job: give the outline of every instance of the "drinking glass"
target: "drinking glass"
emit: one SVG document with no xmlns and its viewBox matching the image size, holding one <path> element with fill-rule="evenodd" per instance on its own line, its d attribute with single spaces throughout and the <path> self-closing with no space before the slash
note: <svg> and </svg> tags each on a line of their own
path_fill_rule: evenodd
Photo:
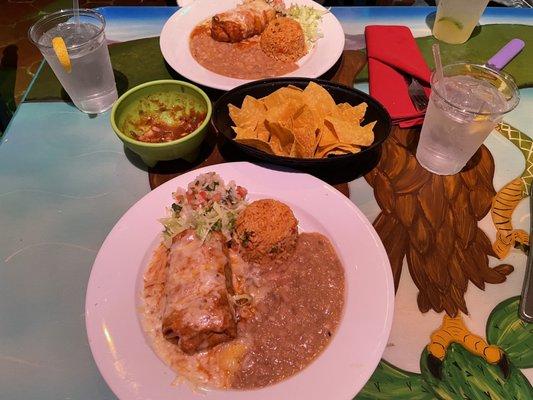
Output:
<svg viewBox="0 0 533 400">
<path fill-rule="evenodd" d="M 29 29 L 29 39 L 37 46 L 77 108 L 86 113 L 100 113 L 110 108 L 118 96 L 104 31 L 105 25 L 105 20 L 103 16 L 95 11 L 87 9 L 79 9 L 79 18 L 73 9 L 56 12 L 43 17 Z M 71 66 L 70 70 L 62 65 L 52 45 L 53 37 L 61 37 L 65 44 Z"/>
<path fill-rule="evenodd" d="M 433 36 L 441 41 L 452 44 L 458 44 L 466 42 L 471 35 L 474 28 L 478 22 L 480 17 L 487 5 L 489 0 L 440 0 L 437 7 L 437 12 L 433 28 Z"/>
<path fill-rule="evenodd" d="M 433 73 L 431 79 L 432 90 L 416 153 L 416 158 L 423 167 L 432 172 L 441 175 L 451 175 L 459 172 L 482 144 L 485 139 L 504 115 L 516 107 L 519 101 L 519 94 L 516 84 L 511 76 L 503 72 L 494 70 L 482 65 L 467 63 L 456 63 L 443 67 L 443 78 L 439 79 L 437 74 Z"/>
</svg>

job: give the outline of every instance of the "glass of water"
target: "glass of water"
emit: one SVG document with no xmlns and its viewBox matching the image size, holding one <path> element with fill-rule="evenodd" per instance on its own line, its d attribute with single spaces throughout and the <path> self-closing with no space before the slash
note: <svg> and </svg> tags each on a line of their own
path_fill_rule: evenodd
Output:
<svg viewBox="0 0 533 400">
<path fill-rule="evenodd" d="M 466 42 L 471 35 L 483 12 L 488 4 L 489 0 L 440 0 L 438 4 L 435 20 L 432 32 L 435 38 L 444 42 L 452 44 L 460 44 Z"/>
<path fill-rule="evenodd" d="M 79 9 L 79 15 L 73 10 L 62 10 L 43 17 L 29 29 L 29 39 L 37 46 L 78 109 L 86 113 L 100 113 L 109 109 L 117 98 L 117 90 L 104 31 L 105 23 L 103 16 L 95 11 L 87 9 Z M 69 63 L 68 67 L 65 66 L 65 58 L 60 60 L 53 45 L 54 38 L 61 38 L 65 45 L 67 53 L 63 55 Z"/>
<path fill-rule="evenodd" d="M 468 63 L 456 63 L 444 67 L 441 80 L 434 72 L 431 78 L 432 90 L 415 157 L 423 167 L 432 172 L 441 175 L 450 175 L 460 172 L 504 115 L 516 107 L 519 101 L 519 93 L 516 85 L 511 76 L 501 71 L 496 71 L 485 66 Z"/>
</svg>

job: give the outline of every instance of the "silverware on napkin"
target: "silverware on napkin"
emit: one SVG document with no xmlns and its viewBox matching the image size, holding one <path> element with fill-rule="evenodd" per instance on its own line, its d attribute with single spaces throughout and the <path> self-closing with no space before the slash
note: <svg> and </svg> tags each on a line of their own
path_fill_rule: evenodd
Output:
<svg viewBox="0 0 533 400">
<path fill-rule="evenodd" d="M 530 193 L 530 248 L 527 260 L 526 271 L 523 286 L 519 309 L 519 315 L 521 319 L 527 322 L 533 322 L 533 253 L 531 236 L 533 232 L 533 193 Z"/>
<path fill-rule="evenodd" d="M 423 87 L 417 79 L 410 76 L 406 76 L 406 80 L 408 84 L 408 94 L 413 104 L 418 111 L 423 111 L 427 108 L 428 102 L 428 98 L 425 92 Z"/>
</svg>

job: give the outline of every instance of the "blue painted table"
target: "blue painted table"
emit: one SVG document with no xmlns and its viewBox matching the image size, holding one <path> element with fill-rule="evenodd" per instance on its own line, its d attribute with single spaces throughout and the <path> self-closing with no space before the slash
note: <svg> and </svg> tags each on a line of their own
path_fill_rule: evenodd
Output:
<svg viewBox="0 0 533 400">
<path fill-rule="evenodd" d="M 113 134 L 107 113 L 91 118 L 64 101 L 51 102 L 22 102 L 2 139 L 0 147 L 0 343 L 0 399 L 110 399 L 114 397 L 97 370 L 89 350 L 84 323 L 85 289 L 93 261 L 104 238 L 122 214 L 150 189 L 147 172 L 142 165 L 127 156 L 120 141 Z M 380 366 L 382 373 L 402 384 L 402 379 L 420 380 L 420 354 L 429 340 L 429 335 L 441 324 L 442 316 L 433 311 L 421 315 L 416 299 L 418 290 L 409 274 L 405 272 L 399 282 L 393 331 L 384 359 L 389 361 Z M 400 24 L 409 26 L 417 37 L 431 34 L 424 20 L 434 9 L 424 7 L 350 8 L 331 9 L 341 22 L 347 37 L 347 49 L 364 47 L 363 32 L 367 24 Z M 119 42 L 158 36 L 165 21 L 177 9 L 170 7 L 108 7 L 100 9 L 108 21 L 106 33 L 109 40 Z M 505 261 L 516 269 L 502 285 L 488 285 L 484 292 L 472 286 L 465 296 L 471 313 L 463 318 L 470 329 L 483 337 L 488 316 L 496 305 L 520 293 L 525 255 L 519 250 L 512 250 Z M 494 158 L 495 170 L 493 183 L 496 191 L 522 173 L 525 159 L 516 145 L 501 134 L 493 133 L 485 143 Z M 372 222 L 380 212 L 380 204 L 375 199 L 373 188 L 363 178 L 350 183 L 351 198 Z M 499 8 L 486 10 L 481 24 L 498 23 L 533 25 L 533 10 Z M 533 126 L 533 89 L 522 89 L 520 106 L 507 117 L 506 121 L 525 132 Z M 379 390 L 380 376 L 376 375 L 365 394 L 370 398 L 395 398 L 394 391 Z M 527 229 L 529 217 L 527 205 L 522 201 L 513 215 L 514 227 Z M 497 232 L 487 216 L 478 224 L 493 241 Z M 533 370 L 521 366 L 523 376 L 533 380 Z M 418 398 L 436 398 L 437 394 L 430 391 Z M 366 90 L 367 84 L 359 83 L 359 88 Z M 392 372 L 382 372 L 389 366 Z"/>
</svg>

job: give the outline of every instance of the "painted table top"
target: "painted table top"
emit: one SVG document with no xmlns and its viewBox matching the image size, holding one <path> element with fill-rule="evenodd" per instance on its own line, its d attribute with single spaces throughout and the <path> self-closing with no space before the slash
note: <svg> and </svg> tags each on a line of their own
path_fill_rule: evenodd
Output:
<svg viewBox="0 0 533 400">
<path fill-rule="evenodd" d="M 528 380 L 533 380 L 533 337 L 530 326 L 517 321 L 515 296 L 520 293 L 526 258 L 526 237 L 519 230 L 528 230 L 529 216 L 527 201 L 531 181 L 529 172 L 533 115 L 533 88 L 521 88 L 521 105 L 504 119 L 508 122 L 490 135 L 471 168 L 450 180 L 412 169 L 412 156 L 409 152 L 416 140 L 417 130 L 395 130 L 385 149 L 391 160 L 404 160 L 390 164 L 384 159 L 365 177 L 348 183 L 351 198 L 375 225 L 387 248 L 398 284 L 392 333 L 381 365 L 358 398 L 380 399 L 533 398 L 533 391 Z M 91 119 L 60 99 L 44 81 L 44 68 L 4 134 L 0 147 L 0 281 L 0 399 L 108 399 L 115 398 L 97 371 L 88 346 L 84 323 L 85 290 L 92 263 L 103 240 L 118 218 L 151 188 L 146 169 L 137 158 L 125 150 L 110 128 L 108 112 Z M 364 48 L 363 27 L 369 24 L 402 24 L 410 27 L 422 46 L 430 32 L 424 19 L 435 9 L 422 7 L 332 8 L 344 27 L 349 51 Z M 106 33 L 111 42 L 125 42 L 148 38 L 157 37 L 165 21 L 177 9 L 169 7 L 110 7 L 101 9 L 108 22 Z M 533 9 L 487 9 L 480 24 L 505 24 L 525 40 L 531 41 L 531 31 L 517 25 L 533 26 Z M 463 46 L 463 57 L 483 57 L 482 52 Z M 532 79 L 528 72 L 519 69 L 516 73 L 526 86 Z M 367 85 L 361 78 L 355 86 L 367 91 Z M 449 233 L 450 240 L 444 240 L 440 232 Z M 502 216 L 497 213 L 500 206 L 507 209 Z"/>
</svg>

